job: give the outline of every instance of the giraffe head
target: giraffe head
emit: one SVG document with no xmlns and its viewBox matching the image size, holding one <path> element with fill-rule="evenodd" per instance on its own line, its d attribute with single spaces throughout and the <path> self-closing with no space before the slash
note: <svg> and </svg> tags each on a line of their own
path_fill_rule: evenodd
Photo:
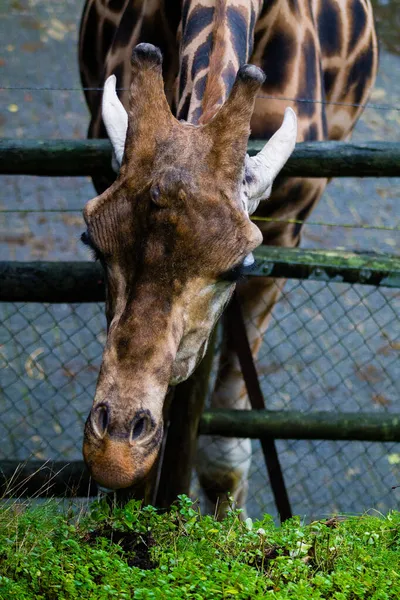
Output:
<svg viewBox="0 0 400 600">
<path fill-rule="evenodd" d="M 93 406 L 86 423 L 83 450 L 86 462 L 94 478 L 100 485 L 114 489 L 128 487 L 143 479 L 155 463 L 163 434 L 163 403 L 168 387 L 186 379 L 204 356 L 210 333 L 234 290 L 236 273 L 251 262 L 251 253 L 262 241 L 261 233 L 248 217 L 259 201 L 269 196 L 273 180 L 293 150 L 296 137 L 296 118 L 292 111 L 287 112 L 283 125 L 257 157 L 246 157 L 249 126 L 256 94 L 264 78 L 262 70 L 248 64 L 240 69 L 228 100 L 207 124 L 199 126 L 177 121 L 172 114 L 164 94 L 160 50 L 148 44 L 140 44 L 133 51 L 128 114 L 116 95 L 114 76 L 107 79 L 103 100 L 103 117 L 120 169 L 117 179 L 107 191 L 87 203 L 83 213 L 87 227 L 86 239 L 98 255 L 105 272 L 108 333 Z"/>
</svg>

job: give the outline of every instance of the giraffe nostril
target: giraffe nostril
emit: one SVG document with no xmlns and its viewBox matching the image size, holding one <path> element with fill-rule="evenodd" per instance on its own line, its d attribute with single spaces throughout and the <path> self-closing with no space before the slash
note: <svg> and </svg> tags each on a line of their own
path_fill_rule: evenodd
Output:
<svg viewBox="0 0 400 600">
<path fill-rule="evenodd" d="M 134 440 L 138 439 L 144 432 L 146 428 L 146 420 L 143 416 L 133 425 L 131 435 L 131 439 Z"/>
<path fill-rule="evenodd" d="M 149 434 L 154 427 L 154 423 L 152 418 L 148 411 L 139 411 L 136 415 L 132 422 L 130 437 L 131 442 L 136 441 L 143 438 Z"/>
<path fill-rule="evenodd" d="M 109 410 L 107 406 L 102 403 L 92 410 L 91 415 L 91 420 L 92 426 L 97 437 L 103 438 L 107 432 L 108 427 L 109 423 Z"/>
</svg>

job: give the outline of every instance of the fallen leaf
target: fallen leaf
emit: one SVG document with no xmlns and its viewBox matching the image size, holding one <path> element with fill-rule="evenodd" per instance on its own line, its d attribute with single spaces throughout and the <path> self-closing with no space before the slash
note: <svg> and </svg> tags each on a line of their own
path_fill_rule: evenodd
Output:
<svg viewBox="0 0 400 600">
<path fill-rule="evenodd" d="M 374 101 L 378 100 L 381 100 L 386 97 L 386 92 L 384 88 L 381 88 L 375 87 L 372 91 L 370 96 L 372 101 L 373 99 Z"/>
<path fill-rule="evenodd" d="M 348 480 L 355 476 L 360 474 L 360 469 L 357 467 L 349 467 L 346 472 L 345 475 L 347 480 Z"/>
<path fill-rule="evenodd" d="M 377 349 L 377 354 L 379 354 L 385 356 L 390 356 L 393 350 L 391 344 L 386 345 L 382 346 L 381 347 Z"/>
<path fill-rule="evenodd" d="M 372 400 L 375 404 L 383 406 L 389 406 L 391 403 L 391 401 L 381 394 L 376 394 L 372 396 Z"/>
<path fill-rule="evenodd" d="M 387 457 L 389 464 L 394 465 L 400 464 L 400 454 L 398 453 L 390 453 L 392 454 L 388 454 Z"/>
<path fill-rule="evenodd" d="M 67 31 L 68 29 L 66 25 L 63 22 L 56 18 L 52 18 L 50 22 L 53 27 L 61 31 Z"/>
<path fill-rule="evenodd" d="M 360 368 L 356 373 L 359 378 L 360 379 L 367 382 L 371 384 L 376 383 L 382 380 L 383 376 L 381 372 L 378 368 L 373 365 L 368 365 L 364 368 Z"/>
<path fill-rule="evenodd" d="M 51 28 L 47 30 L 47 32 L 48 36 L 57 41 L 61 41 L 64 40 L 65 37 L 65 33 L 55 29 Z"/>
<path fill-rule="evenodd" d="M 42 42 L 38 41 L 36 42 L 27 42 L 21 45 L 21 49 L 25 52 L 33 53 L 42 48 L 44 44 Z"/>
<path fill-rule="evenodd" d="M 380 197 L 385 199 L 390 195 L 391 191 L 385 188 L 376 188 L 376 191 L 377 193 Z"/>
<path fill-rule="evenodd" d="M 44 380 L 45 376 L 44 369 L 37 360 L 38 356 L 46 351 L 44 348 L 38 348 L 31 353 L 25 363 L 25 369 L 29 377 L 32 379 Z"/>
</svg>

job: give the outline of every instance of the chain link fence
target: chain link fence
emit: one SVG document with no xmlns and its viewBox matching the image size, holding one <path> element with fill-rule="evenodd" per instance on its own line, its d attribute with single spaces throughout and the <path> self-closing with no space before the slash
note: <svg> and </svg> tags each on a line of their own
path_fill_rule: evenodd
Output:
<svg viewBox="0 0 400 600">
<path fill-rule="evenodd" d="M 264 340 L 257 365 L 268 409 L 297 409 L 307 413 L 315 410 L 399 412 L 399 313 L 400 291 L 366 286 L 291 280 L 287 284 Z M 55 459 L 80 460 L 83 425 L 91 404 L 105 337 L 105 321 L 102 304 L 63 305 L 0 303 L 0 460 Z M 2 105 L 0 109 L 0 136 L 14 138 L 86 138 L 88 116 L 80 86 L 76 54 L 81 1 L 7 0 L 0 6 L 3 44 L 0 59 L 2 70 Z M 372 507 L 383 510 L 398 506 L 400 490 L 391 490 L 391 486 L 400 483 L 400 444 L 320 441 L 276 441 L 293 511 L 310 518 L 334 511 L 357 513 Z M 10 260 L 88 260 L 87 252 L 78 242 L 83 226 L 80 210 L 94 192 L 88 178 L 47 178 L 6 176 L 1 179 L 0 210 L 4 225 L 2 258 Z M 338 179 L 332 182 L 312 216 L 314 220 L 391 226 L 397 220 L 400 179 Z M 353 140 L 399 140 L 399 80 L 391 75 L 399 69 L 398 27 L 393 18 L 396 0 L 384 4 L 375 1 L 375 15 L 379 21 L 380 37 L 391 52 L 382 49 L 377 83 L 371 99 L 375 106 L 369 106 L 358 123 Z M 306 226 L 302 242 L 307 246 L 395 252 L 398 247 L 398 232 Z M 259 443 L 254 441 L 249 494 L 249 514 L 255 516 L 264 510 L 276 514 Z"/>
<path fill-rule="evenodd" d="M 276 307 L 257 361 L 257 368 L 267 407 L 272 410 L 296 410 L 306 413 L 319 410 L 339 412 L 399 412 L 400 350 L 400 289 L 310 281 L 289 280 Z M 1 385 L 0 460 L 26 461 L 30 459 L 80 461 L 83 426 L 92 402 L 105 336 L 104 306 L 100 304 L 39 304 L 1 303 L 0 351 Z M 400 482 L 400 444 L 389 443 L 277 440 L 277 446 L 293 511 L 310 519 L 334 512 L 357 513 L 373 508 L 384 512 L 398 506 L 399 492 L 390 488 Z M 259 442 L 254 442 L 249 489 L 248 511 L 251 516 L 258 516 L 263 512 L 276 513 Z M 200 493 L 195 480 L 192 494 Z"/>
</svg>

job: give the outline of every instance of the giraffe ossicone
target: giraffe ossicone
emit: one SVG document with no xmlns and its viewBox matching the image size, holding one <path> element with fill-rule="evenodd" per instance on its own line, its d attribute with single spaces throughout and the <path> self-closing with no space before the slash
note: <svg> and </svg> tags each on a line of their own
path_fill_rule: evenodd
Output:
<svg viewBox="0 0 400 600">
<path fill-rule="evenodd" d="M 255 157 L 245 156 L 245 173 L 242 188 L 242 198 L 243 206 L 248 214 L 253 214 L 261 202 L 268 199 L 272 191 L 272 183 L 289 158 L 296 144 L 297 132 L 297 119 L 293 108 L 287 107 L 285 111 L 283 122 L 281 126 Z M 109 137 L 113 147 L 113 155 L 119 168 L 122 163 L 128 127 L 128 115 L 116 92 L 116 75 L 110 75 L 105 82 L 102 103 L 102 117 Z M 263 71 L 255 65 L 245 64 L 239 70 L 236 77 L 236 81 L 242 81 L 257 91 L 266 78 Z M 160 66 L 162 62 L 162 56 L 160 50 L 153 45 L 141 43 L 135 48 L 132 55 L 133 61 L 137 61 L 140 69 L 140 61 L 136 57 L 148 57 Z M 234 126 L 234 115 L 232 115 L 232 126 Z M 207 127 L 207 125 L 200 125 L 197 127 Z M 218 111 L 213 119 L 217 119 Z"/>
</svg>

